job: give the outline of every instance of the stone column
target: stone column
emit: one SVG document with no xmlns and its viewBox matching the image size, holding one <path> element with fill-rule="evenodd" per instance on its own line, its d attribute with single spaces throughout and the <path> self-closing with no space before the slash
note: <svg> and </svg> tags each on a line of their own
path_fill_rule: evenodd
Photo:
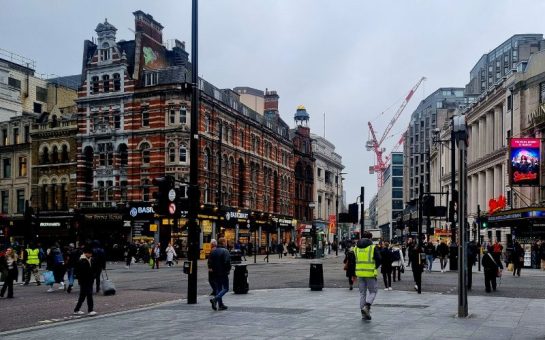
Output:
<svg viewBox="0 0 545 340">
<path fill-rule="evenodd" d="M 470 211 L 475 211 L 477 208 L 478 203 L 479 205 L 478 198 L 478 193 L 479 177 L 477 173 L 470 177 L 472 178 L 471 185 L 471 206 Z"/>
<path fill-rule="evenodd" d="M 485 141 L 484 143 L 485 131 L 485 120 L 483 119 L 479 119 L 479 140 L 478 142 L 479 144 L 476 149 L 477 149 L 477 159 L 481 158 L 484 154 L 484 147 Z"/>
<path fill-rule="evenodd" d="M 494 197 L 497 198 L 501 193 L 502 195 L 501 180 L 501 165 L 494 167 Z"/>
<path fill-rule="evenodd" d="M 481 206 L 481 210 L 485 205 L 486 197 L 486 175 L 484 171 L 480 171 L 478 175 L 479 177 L 478 184 L 479 182 L 478 197 L 478 204 L 482 205 Z"/>
<path fill-rule="evenodd" d="M 489 111 L 490 112 L 487 112 L 485 117 L 486 121 L 486 135 L 485 140 L 486 150 L 485 154 L 488 154 L 492 152 L 494 139 L 493 140 L 494 128 L 493 130 L 494 125 L 493 116 L 493 112 Z"/>
<path fill-rule="evenodd" d="M 483 210 L 487 210 L 489 200 L 494 197 L 494 168 L 490 168 L 486 170 L 486 192 L 485 205 L 485 209 Z"/>
</svg>

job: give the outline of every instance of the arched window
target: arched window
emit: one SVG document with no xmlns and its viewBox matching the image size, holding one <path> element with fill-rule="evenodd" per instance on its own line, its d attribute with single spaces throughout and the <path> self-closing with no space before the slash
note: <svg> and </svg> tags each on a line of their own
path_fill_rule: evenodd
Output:
<svg viewBox="0 0 545 340">
<path fill-rule="evenodd" d="M 108 43 L 106 41 L 102 46 L 100 51 L 101 61 L 105 61 L 110 59 L 110 47 Z"/>
<path fill-rule="evenodd" d="M 147 202 L 150 198 L 150 183 L 149 179 L 146 178 L 141 181 L 142 189 L 142 193 L 143 201 Z"/>
<path fill-rule="evenodd" d="M 187 111 L 186 107 L 181 107 L 179 113 L 179 123 L 182 124 L 186 124 L 187 122 Z"/>
<path fill-rule="evenodd" d="M 142 143 L 140 148 L 141 154 L 142 163 L 145 164 L 149 164 L 150 162 L 150 145 L 147 143 Z"/>
<path fill-rule="evenodd" d="M 211 128 L 211 119 L 209 115 L 206 115 L 205 118 L 205 132 L 210 132 Z"/>
<path fill-rule="evenodd" d="M 168 160 L 170 163 L 174 163 L 176 159 L 176 150 L 175 143 L 172 142 L 168 144 Z"/>
<path fill-rule="evenodd" d="M 183 163 L 183 164 L 187 163 L 187 149 L 185 145 L 181 145 L 179 149 L 179 163 Z"/>
<path fill-rule="evenodd" d="M 97 182 L 98 192 L 98 200 L 101 201 L 105 201 L 106 199 L 106 192 L 105 188 L 104 181 L 99 181 Z"/>
<path fill-rule="evenodd" d="M 205 183 L 204 188 L 203 202 L 206 203 L 210 202 L 209 201 L 209 190 L 208 185 L 209 184 Z"/>
<path fill-rule="evenodd" d="M 244 148 L 244 131 L 242 130 L 240 130 L 239 134 L 240 146 Z"/>
<path fill-rule="evenodd" d="M 69 155 L 68 154 L 68 145 L 64 144 L 62 145 L 61 158 L 61 162 L 68 162 Z"/>
<path fill-rule="evenodd" d="M 109 75 L 103 75 L 102 79 L 103 83 L 103 92 L 107 93 L 108 91 L 109 93 L 110 81 Z"/>
<path fill-rule="evenodd" d="M 62 178 L 61 181 L 60 189 L 61 205 L 61 209 L 63 210 L 67 210 L 68 208 L 68 203 L 67 180 L 66 178 Z"/>
<path fill-rule="evenodd" d="M 42 164 L 46 164 L 50 162 L 49 155 L 49 151 L 48 147 L 44 147 L 42 150 Z"/>
<path fill-rule="evenodd" d="M 121 89 L 121 85 L 120 74 L 118 73 L 114 73 L 113 76 L 114 91 L 120 91 Z"/>
<path fill-rule="evenodd" d="M 55 144 L 52 149 L 51 159 L 52 163 L 57 163 L 59 159 L 58 148 Z"/>
<path fill-rule="evenodd" d="M 210 151 L 207 147 L 204 152 L 203 159 L 203 164 L 204 170 L 210 170 Z"/>
</svg>

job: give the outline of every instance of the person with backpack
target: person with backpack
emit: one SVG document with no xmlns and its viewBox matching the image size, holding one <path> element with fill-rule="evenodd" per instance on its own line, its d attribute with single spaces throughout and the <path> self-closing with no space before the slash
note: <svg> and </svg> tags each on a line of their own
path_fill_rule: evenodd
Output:
<svg viewBox="0 0 545 340">
<path fill-rule="evenodd" d="M 397 243 L 392 246 L 392 271 L 393 281 L 396 282 L 396 278 L 397 276 L 397 281 L 401 281 L 401 272 L 405 270 L 404 258 L 402 250 Z"/>
<path fill-rule="evenodd" d="M 55 245 L 51 247 L 47 256 L 47 265 L 46 269 L 53 272 L 54 280 L 47 292 L 53 292 L 54 290 L 53 288 L 55 283 L 59 284 L 58 290 L 64 290 L 65 288 L 64 282 L 65 266 L 64 258 L 58 243 L 55 243 Z"/>
</svg>

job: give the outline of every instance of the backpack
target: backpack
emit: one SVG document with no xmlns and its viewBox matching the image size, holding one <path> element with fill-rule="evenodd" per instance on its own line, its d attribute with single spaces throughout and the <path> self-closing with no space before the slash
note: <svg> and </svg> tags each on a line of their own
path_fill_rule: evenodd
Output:
<svg viewBox="0 0 545 340">
<path fill-rule="evenodd" d="M 399 250 L 393 251 L 392 257 L 393 261 L 400 261 L 401 257 L 400 254 L 400 250 L 398 249 Z"/>
</svg>

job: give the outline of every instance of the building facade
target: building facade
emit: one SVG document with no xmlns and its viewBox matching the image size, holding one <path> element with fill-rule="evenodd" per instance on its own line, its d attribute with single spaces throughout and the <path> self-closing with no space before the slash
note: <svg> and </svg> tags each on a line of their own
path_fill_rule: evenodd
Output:
<svg viewBox="0 0 545 340">
<path fill-rule="evenodd" d="M 312 147 L 312 152 L 315 159 L 315 165 L 313 195 L 313 202 L 315 203 L 314 218 L 314 223 L 318 229 L 324 231 L 328 242 L 331 243 L 338 238 L 337 219 L 339 213 L 343 211 L 343 203 L 344 199 L 343 192 L 343 169 L 342 158 L 335 150 L 334 144 L 322 137 L 311 133 Z"/>
<path fill-rule="evenodd" d="M 391 163 L 384 172 L 384 184 L 379 190 L 376 203 L 377 211 L 377 225 L 382 231 L 383 239 L 390 240 L 396 236 L 401 236 L 401 234 L 396 232 L 396 220 L 401 217 L 404 208 L 403 189 L 403 153 L 397 152 L 391 153 Z"/>
</svg>

